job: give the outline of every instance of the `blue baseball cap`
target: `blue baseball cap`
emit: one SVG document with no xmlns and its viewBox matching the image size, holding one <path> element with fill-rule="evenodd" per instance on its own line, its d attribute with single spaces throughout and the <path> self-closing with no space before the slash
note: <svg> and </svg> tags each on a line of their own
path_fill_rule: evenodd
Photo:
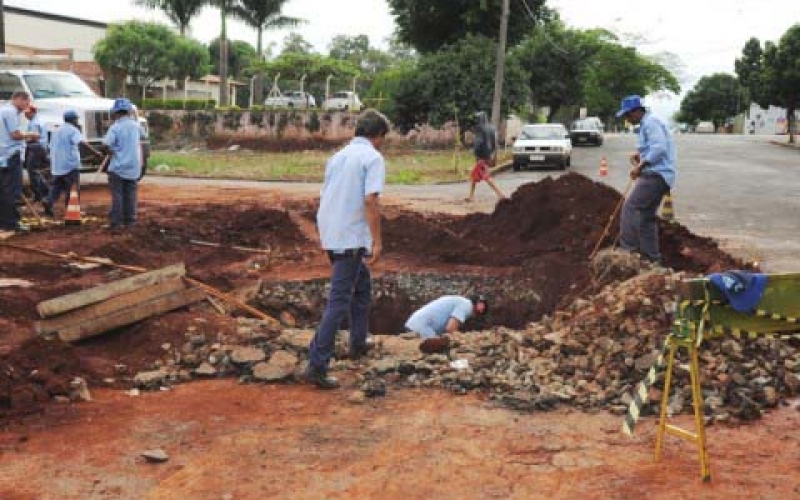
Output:
<svg viewBox="0 0 800 500">
<path fill-rule="evenodd" d="M 72 110 L 66 110 L 64 113 L 63 117 L 64 121 L 71 121 L 78 120 L 79 116 L 76 111 Z"/>
<path fill-rule="evenodd" d="M 729 271 L 721 273 L 712 274 L 707 277 L 720 291 L 724 293 L 730 305 L 735 311 L 743 313 L 751 313 L 759 303 L 764 293 L 767 283 L 767 275 L 762 273 L 752 273 L 744 271 Z"/>
<path fill-rule="evenodd" d="M 619 118 L 632 111 L 638 108 L 644 108 L 641 97 L 638 95 L 629 95 L 622 99 L 621 104 L 621 109 L 616 113 L 616 117 Z"/>
<path fill-rule="evenodd" d="M 130 101 L 126 98 L 116 98 L 109 113 L 114 114 L 122 111 L 129 112 L 133 109 Z"/>
</svg>

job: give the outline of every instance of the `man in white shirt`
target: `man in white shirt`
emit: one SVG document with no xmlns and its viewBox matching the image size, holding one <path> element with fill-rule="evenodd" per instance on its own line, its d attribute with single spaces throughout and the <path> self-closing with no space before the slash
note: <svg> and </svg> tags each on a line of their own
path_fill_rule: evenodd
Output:
<svg viewBox="0 0 800 500">
<path fill-rule="evenodd" d="M 345 147 L 336 153 L 327 163 L 317 220 L 322 247 L 327 253 L 332 266 L 331 285 L 327 306 L 309 349 L 309 362 L 305 379 L 323 389 L 339 388 L 338 380 L 327 375 L 328 367 L 334 351 L 336 333 L 345 318 L 349 316 L 350 332 L 350 355 L 354 358 L 364 354 L 367 348 L 368 315 L 371 302 L 371 276 L 367 265 L 376 262 L 382 253 L 379 196 L 385 187 L 385 162 L 379 151 L 390 128 L 388 120 L 378 111 L 367 110 L 358 117 L 354 139 Z"/>
<path fill-rule="evenodd" d="M 436 352 L 446 350 L 449 345 L 449 340 L 446 335 L 455 332 L 473 315 L 485 315 L 488 310 L 488 302 L 486 298 L 480 295 L 467 298 L 461 296 L 449 295 L 438 298 L 414 312 L 404 325 L 407 329 L 418 334 L 424 339 L 419 348 L 424 352 Z"/>
</svg>

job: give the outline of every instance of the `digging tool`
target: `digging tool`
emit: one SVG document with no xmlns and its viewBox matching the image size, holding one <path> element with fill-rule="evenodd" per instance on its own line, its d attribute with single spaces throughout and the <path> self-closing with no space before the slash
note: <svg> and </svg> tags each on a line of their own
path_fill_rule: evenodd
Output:
<svg viewBox="0 0 800 500">
<path fill-rule="evenodd" d="M 44 220 L 35 208 L 30 200 L 26 197 L 24 193 L 21 195 L 24 202 L 28 208 L 33 214 L 38 221 L 40 225 L 44 226 L 45 222 Z"/>
<path fill-rule="evenodd" d="M 633 184 L 634 179 L 630 179 L 620 199 L 611 215 L 605 228 L 589 256 L 589 260 L 593 259 L 599 250 L 600 246 L 607 236 L 612 224 L 620 210 L 626 198 L 629 191 Z"/>
<path fill-rule="evenodd" d="M 97 177 L 99 173 L 106 172 L 108 168 L 108 164 L 112 155 L 106 155 L 101 162 L 97 170 L 92 174 L 91 183 L 97 182 Z"/>
<path fill-rule="evenodd" d="M 22 246 L 4 242 L 0 242 L 0 248 L 4 247 L 20 251 L 35 253 L 53 258 L 70 261 L 75 260 L 103 265 L 133 272 L 146 272 L 149 270 L 142 267 L 118 264 L 106 259 L 87 256 L 81 256 L 74 254 L 61 254 L 40 249 Z M 249 313 L 257 318 L 269 323 L 271 327 L 280 328 L 280 322 L 271 316 L 240 301 L 231 296 L 196 279 L 186 276 L 185 275 L 184 280 L 211 295 Z"/>
</svg>

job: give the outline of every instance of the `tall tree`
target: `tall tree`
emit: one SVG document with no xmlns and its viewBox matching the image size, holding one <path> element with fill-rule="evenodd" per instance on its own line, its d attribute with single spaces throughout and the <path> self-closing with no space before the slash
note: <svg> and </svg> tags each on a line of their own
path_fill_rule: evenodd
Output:
<svg viewBox="0 0 800 500">
<path fill-rule="evenodd" d="M 313 53 L 313 45 L 309 42 L 301 35 L 295 32 L 291 32 L 284 39 L 281 54 L 296 54 L 307 55 Z"/>
<path fill-rule="evenodd" d="M 502 0 L 388 0 L 391 12 L 395 18 L 399 39 L 421 52 L 434 52 L 446 45 L 455 43 L 470 34 L 483 36 L 493 40 L 498 39 L 502 5 Z M 515 0 L 511 5 L 508 29 L 508 45 L 512 46 L 519 42 L 531 29 L 536 23 L 551 18 L 554 14 L 545 5 L 545 0 Z"/>
<path fill-rule="evenodd" d="M 265 30 L 285 28 L 297 26 L 305 20 L 294 17 L 284 16 L 281 11 L 288 0 L 242 0 L 238 14 L 243 21 L 257 31 L 257 43 L 256 48 L 258 60 L 264 61 L 263 34 Z M 257 83 L 254 88 L 254 102 L 260 103 L 263 99 L 263 74 L 257 74 Z"/>
<path fill-rule="evenodd" d="M 106 37 L 96 43 L 93 49 L 95 60 L 104 71 L 130 78 L 133 84 L 144 87 L 162 79 L 173 76 L 174 70 L 172 47 L 176 44 L 177 36 L 167 25 L 130 21 L 125 23 L 109 25 Z"/>
<path fill-rule="evenodd" d="M 754 37 L 747 41 L 743 49 L 742 57 L 735 60 L 735 71 L 743 88 L 746 92 L 746 102 L 756 102 L 762 105 L 768 105 L 768 96 L 765 95 L 765 79 L 766 77 L 763 58 L 763 50 L 760 41 Z"/>
<path fill-rule="evenodd" d="M 210 70 L 210 56 L 208 48 L 198 41 L 184 37 L 179 37 L 171 47 L 171 56 L 173 63 L 172 75 L 177 81 L 178 87 L 182 89 L 184 81 L 187 77 L 198 78 L 207 74 Z"/>
<path fill-rule="evenodd" d="M 220 38 L 219 65 L 220 91 L 219 106 L 227 106 L 229 102 L 228 71 L 228 54 L 227 31 L 227 20 L 230 15 L 234 15 L 241 10 L 240 0 L 207 0 L 207 3 L 219 9 L 221 25 L 219 40 Z"/>
<path fill-rule="evenodd" d="M 741 94 L 741 88 L 736 77 L 723 73 L 717 73 L 712 75 L 701 78 L 694 87 L 684 98 L 681 104 L 679 121 L 689 123 L 696 123 L 700 121 L 711 121 L 718 127 L 726 123 L 728 119 L 736 115 L 739 111 Z"/>
<path fill-rule="evenodd" d="M 175 24 L 179 29 L 181 36 L 185 36 L 188 28 L 192 19 L 198 15 L 202 9 L 208 2 L 207 0 L 134 0 L 134 4 L 154 9 L 161 10 L 171 22 Z"/>
<path fill-rule="evenodd" d="M 258 56 L 256 50 L 252 45 L 245 41 L 237 40 L 228 40 L 227 62 L 228 74 L 231 78 L 242 78 L 250 67 L 258 62 Z M 211 70 L 218 74 L 220 70 L 219 63 L 219 59 L 221 47 L 221 42 L 219 38 L 215 38 L 209 45 L 208 51 L 212 60 L 212 66 Z"/>
</svg>

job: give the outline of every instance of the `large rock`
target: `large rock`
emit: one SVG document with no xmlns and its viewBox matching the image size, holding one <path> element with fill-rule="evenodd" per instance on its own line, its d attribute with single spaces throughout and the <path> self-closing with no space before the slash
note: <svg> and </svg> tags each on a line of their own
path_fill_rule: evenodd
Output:
<svg viewBox="0 0 800 500">
<path fill-rule="evenodd" d="M 241 364 L 249 364 L 261 362 L 266 359 L 266 354 L 262 349 L 254 347 L 236 347 L 231 354 L 231 359 L 234 363 Z"/>
<path fill-rule="evenodd" d="M 277 351 L 270 357 L 269 361 L 256 364 L 253 369 L 253 376 L 256 380 L 263 381 L 277 381 L 286 379 L 293 376 L 298 359 L 295 355 L 286 351 Z"/>
<path fill-rule="evenodd" d="M 168 378 L 169 374 L 166 370 L 160 369 L 161 370 L 156 370 L 137 373 L 134 378 L 134 383 L 137 387 L 148 388 L 156 388 L 161 385 Z"/>
<path fill-rule="evenodd" d="M 285 329 L 277 340 L 280 345 L 298 352 L 307 352 L 310 344 L 314 336 L 314 331 L 309 330 L 291 329 Z"/>
</svg>

